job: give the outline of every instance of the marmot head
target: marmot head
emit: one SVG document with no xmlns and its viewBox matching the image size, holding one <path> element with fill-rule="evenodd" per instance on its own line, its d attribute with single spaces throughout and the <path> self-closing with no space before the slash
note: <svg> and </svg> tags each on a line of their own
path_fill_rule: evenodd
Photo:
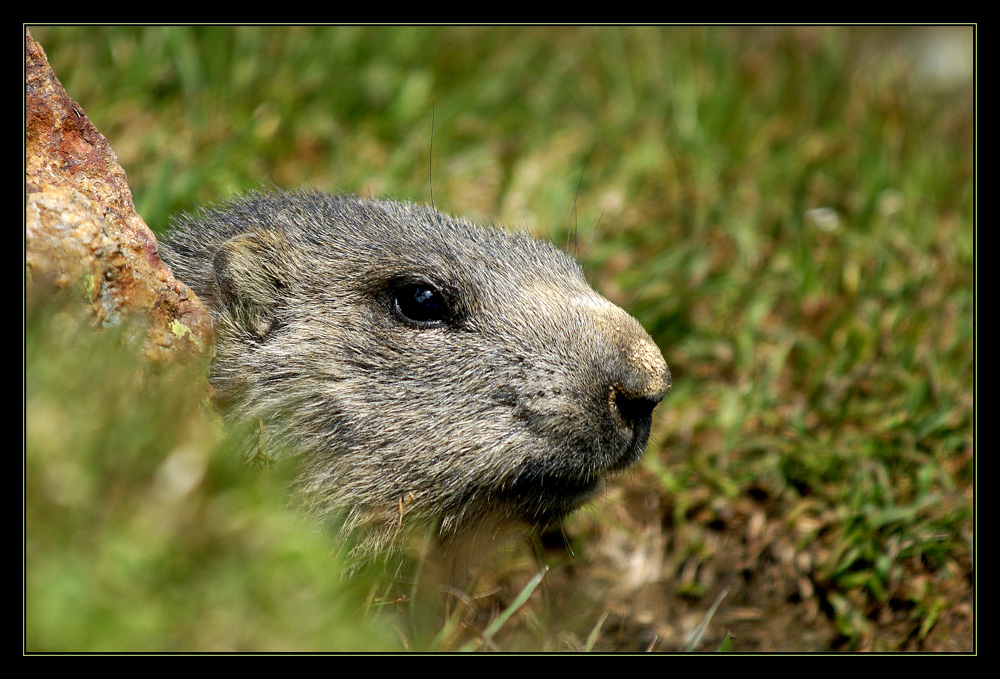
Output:
<svg viewBox="0 0 1000 679">
<path fill-rule="evenodd" d="M 571 256 L 527 235 L 473 225 L 424 206 L 315 193 L 281 193 L 253 196 L 180 220 L 162 248 L 165 261 L 209 306 L 216 325 L 217 344 L 212 380 L 218 395 L 235 417 L 260 420 L 271 439 L 305 456 L 301 490 L 315 507 L 345 516 L 348 529 L 366 528 L 374 544 L 386 541 L 400 526 L 434 524 L 442 536 L 509 525 L 544 525 L 568 513 L 592 495 L 607 476 L 639 460 L 650 432 L 652 410 L 670 389 L 670 373 L 656 345 L 636 320 L 592 290 Z"/>
</svg>

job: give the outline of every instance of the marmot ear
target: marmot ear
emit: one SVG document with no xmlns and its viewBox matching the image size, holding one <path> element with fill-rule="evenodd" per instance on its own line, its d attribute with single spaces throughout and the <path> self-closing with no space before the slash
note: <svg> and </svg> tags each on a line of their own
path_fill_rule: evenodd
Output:
<svg viewBox="0 0 1000 679">
<path fill-rule="evenodd" d="M 234 325 L 258 339 L 263 339 L 277 324 L 277 312 L 282 289 L 286 287 L 286 272 L 277 264 L 281 261 L 280 252 L 289 248 L 288 244 L 282 236 L 271 232 L 248 232 L 225 241 L 215 255 L 213 261 L 213 268 L 221 302 L 229 311 Z"/>
</svg>

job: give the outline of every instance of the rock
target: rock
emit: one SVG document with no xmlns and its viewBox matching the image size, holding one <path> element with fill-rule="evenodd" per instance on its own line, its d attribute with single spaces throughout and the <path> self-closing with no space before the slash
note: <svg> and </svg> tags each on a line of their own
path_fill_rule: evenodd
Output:
<svg viewBox="0 0 1000 679">
<path fill-rule="evenodd" d="M 25 305 L 39 304 L 58 290 L 77 289 L 99 323 L 107 328 L 129 320 L 139 320 L 148 328 L 144 349 L 148 358 L 159 361 L 204 355 L 212 350 L 212 322 L 203 304 L 187 286 L 175 279 L 159 258 L 155 236 L 135 210 L 126 174 L 105 137 L 91 123 L 79 105 L 71 99 L 49 66 L 45 52 L 25 31 L 25 57 L 26 190 L 25 203 Z"/>
</svg>

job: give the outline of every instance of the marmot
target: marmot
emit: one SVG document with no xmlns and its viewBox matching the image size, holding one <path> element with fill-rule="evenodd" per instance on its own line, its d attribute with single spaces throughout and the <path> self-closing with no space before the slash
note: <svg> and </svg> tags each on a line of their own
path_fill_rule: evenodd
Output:
<svg viewBox="0 0 1000 679">
<path fill-rule="evenodd" d="M 649 436 L 652 412 L 671 387 L 670 373 L 658 347 L 634 318 L 592 290 L 574 258 L 526 234 L 479 226 L 416 204 L 307 192 L 256 194 L 178 219 L 160 247 L 163 260 L 208 306 L 215 322 L 216 350 L 210 381 L 232 417 L 260 421 L 272 442 L 303 455 L 301 489 L 313 507 L 343 516 L 347 530 L 364 528 L 370 545 L 386 544 L 402 525 L 434 525 L 442 537 L 509 526 L 544 526 L 576 508 L 597 490 L 606 476 L 639 461 Z"/>
</svg>

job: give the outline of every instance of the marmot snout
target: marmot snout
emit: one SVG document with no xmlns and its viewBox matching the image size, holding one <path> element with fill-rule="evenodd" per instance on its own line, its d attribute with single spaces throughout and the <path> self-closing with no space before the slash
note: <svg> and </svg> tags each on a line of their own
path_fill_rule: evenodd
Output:
<svg viewBox="0 0 1000 679">
<path fill-rule="evenodd" d="M 657 346 L 636 320 L 592 290 L 572 257 L 530 236 L 477 226 L 418 205 L 313 193 L 279 193 L 253 196 L 180 220 L 161 247 L 164 260 L 209 306 L 216 326 L 216 354 L 211 381 L 233 417 L 260 420 L 274 442 L 304 455 L 303 493 L 315 507 L 344 516 L 348 529 L 366 528 L 373 544 L 386 542 L 401 526 L 434 524 L 442 535 L 512 524 L 544 525 L 562 516 L 591 496 L 605 477 L 639 460 L 650 433 L 652 411 L 670 388 L 670 373 Z"/>
</svg>

